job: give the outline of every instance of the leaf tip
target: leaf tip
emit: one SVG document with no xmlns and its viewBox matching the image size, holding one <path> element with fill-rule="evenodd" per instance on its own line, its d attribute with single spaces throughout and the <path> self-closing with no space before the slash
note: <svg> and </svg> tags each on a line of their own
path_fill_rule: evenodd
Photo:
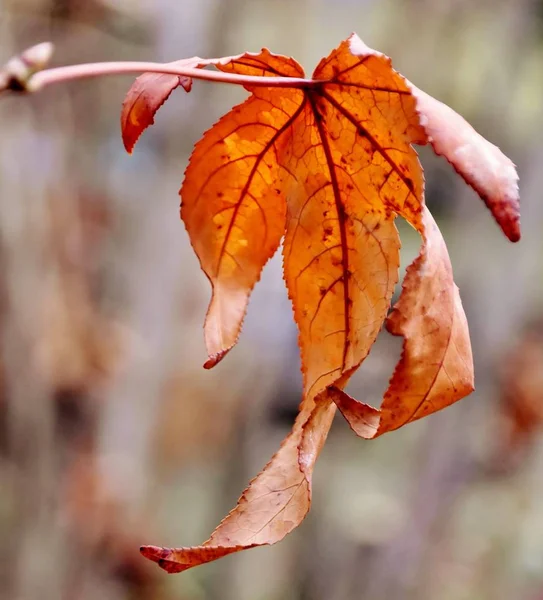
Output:
<svg viewBox="0 0 543 600">
<path fill-rule="evenodd" d="M 368 56 L 373 55 L 379 57 L 385 56 L 380 52 L 373 49 L 366 45 L 364 41 L 354 32 L 348 37 L 347 43 L 348 42 L 350 52 L 356 56 Z"/>
<path fill-rule="evenodd" d="M 140 546 L 140 553 L 146 558 L 155 562 L 163 559 L 170 554 L 170 549 L 149 545 L 145 546 Z"/>
<path fill-rule="evenodd" d="M 181 572 L 189 568 L 187 565 L 180 564 L 174 560 L 169 560 L 173 553 L 173 549 L 154 546 L 140 546 L 140 552 L 144 557 L 157 563 L 159 567 L 160 567 L 168 573 L 172 574 Z"/>
<path fill-rule="evenodd" d="M 204 363 L 203 368 L 209 370 L 216 366 L 225 356 L 228 353 L 229 349 L 226 349 L 209 356 L 207 361 Z"/>
<path fill-rule="evenodd" d="M 508 238 L 511 242 L 516 243 L 521 240 L 521 234 L 519 230 L 518 232 L 513 235 L 509 235 Z"/>
<path fill-rule="evenodd" d="M 124 135 L 124 131 L 122 137 L 122 139 L 124 148 L 127 153 L 128 154 L 132 156 L 136 141 L 129 139 L 128 138 L 128 137 Z"/>
<path fill-rule="evenodd" d="M 502 225 L 502 228 L 506 236 L 512 243 L 516 243 L 520 241 L 521 237 L 520 223 L 520 219 L 518 217 L 512 220 L 508 225 Z"/>
<path fill-rule="evenodd" d="M 180 84 L 183 88 L 185 92 L 189 93 L 191 91 L 192 87 L 193 79 L 189 77 L 185 77 L 181 76 L 179 78 Z"/>
<path fill-rule="evenodd" d="M 492 214 L 495 220 L 504 234 L 511 242 L 515 243 L 519 241 L 521 237 L 520 220 L 520 203 L 518 191 L 518 187 L 515 182 L 514 190 L 500 194 L 496 194 L 494 198 L 478 190 L 480 196 Z"/>
</svg>

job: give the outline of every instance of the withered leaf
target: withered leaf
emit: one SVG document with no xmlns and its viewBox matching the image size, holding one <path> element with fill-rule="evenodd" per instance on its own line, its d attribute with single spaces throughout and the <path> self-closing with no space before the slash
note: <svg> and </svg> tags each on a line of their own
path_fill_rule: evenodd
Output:
<svg viewBox="0 0 543 600">
<path fill-rule="evenodd" d="M 480 135 L 459 115 L 449 107 L 408 82 L 413 94 L 417 100 L 417 110 L 421 117 L 421 122 L 436 153 L 445 157 L 470 186 L 480 195 L 504 233 L 514 243 L 520 239 L 520 208 L 518 184 L 518 177 L 514 164 L 494 145 Z"/>
<path fill-rule="evenodd" d="M 473 391 L 473 364 L 467 324 L 457 288 L 453 281 L 451 264 L 443 238 L 429 211 L 425 208 L 423 212 L 422 227 L 423 246 L 417 259 L 408 267 L 401 295 L 386 323 L 391 334 L 404 336 L 403 353 L 394 373 L 379 410 L 352 398 L 336 387 L 330 388 L 329 393 L 352 428 L 359 436 L 370 439 L 428 415 L 458 400 Z"/>
<path fill-rule="evenodd" d="M 177 75 L 153 73 L 144 73 L 135 80 L 127 94 L 123 103 L 121 114 L 121 129 L 124 146 L 127 152 L 132 153 L 134 147 L 144 130 L 154 123 L 154 115 L 178 86 L 182 86 L 188 93 L 191 89 L 192 79 Z M 186 59 L 172 63 L 187 65 Z"/>
<path fill-rule="evenodd" d="M 151 546 L 141 547 L 141 554 L 153 560 L 169 573 L 177 573 L 235 552 L 257 546 L 276 543 L 300 524 L 309 510 L 311 497 L 311 480 L 314 464 L 326 439 L 335 411 L 335 405 L 326 397 L 316 402 L 308 398 L 304 399 L 292 431 L 283 442 L 281 448 L 268 464 L 243 493 L 236 506 L 215 530 L 209 539 L 200 546 L 174 549 Z"/>
<path fill-rule="evenodd" d="M 245 491 L 234 509 L 201 547 L 173 549 L 145 546 L 141 553 L 172 573 L 254 546 L 275 543 L 300 523 L 309 509 L 312 471 L 337 405 L 356 433 L 370 439 L 441 409 L 470 393 L 473 388 L 473 364 L 466 320 L 443 238 L 425 205 L 423 172 L 413 145 L 431 143 L 437 152 L 444 155 L 483 198 L 511 240 L 518 239 L 516 176 L 513 164 L 454 112 L 423 93 L 392 69 L 390 58 L 369 48 L 354 34 L 318 64 L 312 78 L 299 84 L 304 72 L 295 60 L 263 51 L 211 62 L 220 70 L 250 76 L 297 78 L 297 85 L 278 87 L 256 86 L 247 78 L 244 85 L 252 95 L 206 132 L 192 154 L 181 191 L 181 215 L 203 269 L 214 289 L 204 328 L 210 368 L 222 359 L 237 341 L 250 294 L 267 260 L 274 254 L 284 235 L 283 258 L 285 279 L 299 330 L 304 384 L 302 407 L 293 429 L 274 458 Z M 384 321 L 391 333 L 404 336 L 403 352 L 379 411 L 348 396 L 342 389 L 368 354 Z M 398 274 L 400 240 L 393 220 L 401 215 L 422 235 L 421 253 L 407 271 L 399 301 L 386 320 Z"/>
</svg>

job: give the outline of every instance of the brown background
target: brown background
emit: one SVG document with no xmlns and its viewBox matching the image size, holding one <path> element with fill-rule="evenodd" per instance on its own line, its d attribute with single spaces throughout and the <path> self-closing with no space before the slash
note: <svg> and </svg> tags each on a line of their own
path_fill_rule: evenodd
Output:
<svg viewBox="0 0 543 600">
<path fill-rule="evenodd" d="M 370 443 L 357 439 L 339 417 L 317 466 L 313 510 L 300 528 L 281 544 L 232 556 L 172 578 L 138 555 L 139 544 L 190 545 L 203 541 L 276 448 L 292 422 L 300 394 L 296 334 L 277 259 L 272 260 L 254 294 L 240 345 L 214 371 L 205 371 L 202 324 L 210 292 L 178 217 L 178 191 L 190 150 L 204 130 L 244 94 L 238 89 L 197 82 L 190 96 L 177 91 L 130 158 L 123 151 L 119 133 L 120 104 L 132 78 L 120 77 L 59 85 L 33 97 L 0 97 L 0 598 L 23 600 L 151 599 L 224 600 L 540 600 L 543 596 L 543 235 L 543 2 L 534 0 L 0 0 L 0 63 L 29 45 L 48 39 L 56 43 L 55 64 L 121 59 L 170 60 L 191 56 L 221 56 L 264 47 L 297 58 L 308 71 L 354 29 L 367 44 L 392 56 L 395 67 L 423 89 L 454 107 L 516 162 L 521 178 L 523 240 L 514 246 L 504 238 L 477 197 L 444 161 L 422 148 L 429 205 L 444 233 L 471 327 L 478 391 L 452 408 Z M 400 352 L 399 342 L 384 335 L 349 389 L 359 398 L 377 405 Z M 415 256 L 419 243 L 414 233 L 403 226 L 403 267 Z"/>
</svg>

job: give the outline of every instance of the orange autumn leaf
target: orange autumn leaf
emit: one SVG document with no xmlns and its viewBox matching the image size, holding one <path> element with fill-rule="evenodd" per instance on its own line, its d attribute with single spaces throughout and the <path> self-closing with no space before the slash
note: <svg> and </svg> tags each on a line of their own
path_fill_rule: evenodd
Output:
<svg viewBox="0 0 543 600">
<path fill-rule="evenodd" d="M 413 145 L 431 143 L 481 195 L 510 239 L 518 240 L 518 193 L 514 166 L 498 149 L 480 136 L 455 112 L 429 97 L 392 69 L 390 58 L 365 46 L 354 34 L 318 64 L 312 78 L 304 81 L 302 68 L 292 59 L 263 51 L 211 62 L 220 71 L 246 76 L 243 85 L 252 95 L 206 132 L 193 151 L 181 190 L 181 215 L 200 263 L 214 290 L 204 326 L 208 357 L 205 367 L 213 367 L 237 342 L 251 291 L 267 261 L 283 240 L 284 275 L 299 331 L 304 386 L 302 405 L 293 430 L 272 460 L 243 493 L 236 506 L 202 546 L 174 549 L 145 546 L 141 552 L 169 572 L 177 572 L 253 546 L 275 543 L 300 523 L 310 507 L 312 472 L 337 406 L 358 435 L 371 439 L 441 409 L 470 393 L 473 388 L 473 364 L 466 320 L 443 237 L 425 205 L 423 172 Z M 404 337 L 403 352 L 379 410 L 351 398 L 343 390 L 351 376 L 367 356 L 385 320 L 390 333 Z M 421 252 L 407 271 L 399 301 L 386 319 L 398 275 L 400 242 L 394 221 L 398 215 L 407 220 L 422 236 Z M 250 85 L 252 77 L 281 78 L 281 86 L 260 84 Z"/>
<path fill-rule="evenodd" d="M 124 147 L 128 153 L 132 153 L 134 147 L 144 130 L 154 123 L 154 117 L 156 113 L 176 88 L 181 85 L 188 93 L 191 89 L 192 83 L 191 78 L 176 75 L 153 73 L 145 73 L 135 80 L 124 100 L 121 115 L 121 128 Z M 182 60 L 172 64 L 184 64 L 188 61 Z"/>
<path fill-rule="evenodd" d="M 281 448 L 268 464 L 243 493 L 236 506 L 214 531 L 209 539 L 200 546 L 174 549 L 151 546 L 142 546 L 141 551 L 144 556 L 156 562 L 169 573 L 177 573 L 235 552 L 257 546 L 274 544 L 299 525 L 309 510 L 311 497 L 311 477 L 315 462 L 325 441 L 335 413 L 335 405 L 327 398 L 320 399 L 316 402 L 306 397 L 303 402 L 292 431 L 283 442 Z"/>
<path fill-rule="evenodd" d="M 443 238 L 429 211 L 425 209 L 423 213 L 422 226 L 423 247 L 419 256 L 407 269 L 400 298 L 386 322 L 389 333 L 404 336 L 403 353 L 394 373 L 379 410 L 356 400 L 337 388 L 330 388 L 329 393 L 355 433 L 364 438 L 370 439 L 419 419 L 456 401 L 473 391 L 473 365 L 467 325 L 458 290 L 453 281 L 451 265 Z"/>
<path fill-rule="evenodd" d="M 216 364 L 237 341 L 251 290 L 259 278 L 262 268 L 277 249 L 284 233 L 286 213 L 285 198 L 281 181 L 283 176 L 278 160 L 280 149 L 287 140 L 293 115 L 300 114 L 304 94 L 298 90 L 281 90 L 280 96 L 266 88 L 256 88 L 250 98 L 223 117 L 196 145 L 186 172 L 181 194 L 182 199 L 181 216 L 190 234 L 192 244 L 213 287 L 213 295 L 206 318 L 205 335 L 209 358 L 205 366 L 209 368 Z M 227 63 L 215 65 L 221 70 L 249 75 L 272 76 L 304 76 L 301 67 L 292 59 L 273 55 L 265 50 L 258 55 L 246 54 Z"/>
<path fill-rule="evenodd" d="M 288 216 L 284 249 L 284 273 L 299 329 L 305 394 L 313 396 L 339 381 L 344 382 L 367 355 L 384 321 L 398 276 L 400 242 L 394 223 L 395 214 L 412 215 L 413 222 L 418 222 L 423 200 L 423 173 L 411 141 L 424 141 L 424 133 L 419 125 L 414 100 L 402 77 L 391 69 L 389 59 L 368 49 L 357 37 L 345 42 L 317 67 L 312 78 L 328 82 L 307 93 L 304 113 L 293 123 L 293 132 L 283 160 L 287 172 L 295 174 L 288 179 Z"/>
</svg>

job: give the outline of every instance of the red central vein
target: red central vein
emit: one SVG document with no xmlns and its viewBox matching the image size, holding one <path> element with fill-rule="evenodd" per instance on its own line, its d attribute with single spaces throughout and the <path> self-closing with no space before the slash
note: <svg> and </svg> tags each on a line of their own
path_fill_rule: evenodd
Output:
<svg viewBox="0 0 543 600">
<path fill-rule="evenodd" d="M 292 75 L 286 74 L 276 69 L 264 61 L 262 61 L 255 57 L 247 57 L 246 61 L 239 59 L 233 60 L 232 64 L 244 66 L 251 68 L 259 69 L 263 71 L 263 73 L 273 73 L 272 77 L 273 76 L 286 77 L 292 77 Z M 304 72 L 296 74 L 301 77 L 304 77 Z M 267 74 L 262 76 L 268 76 Z"/>
<path fill-rule="evenodd" d="M 220 252 L 215 275 L 218 279 L 223 258 L 226 254 L 226 247 L 233 229 L 234 224 L 241 206 L 248 192 L 260 164 L 268 152 L 274 145 L 282 134 L 288 129 L 305 107 L 306 100 L 304 99 L 300 105 L 292 115 L 277 131 L 267 143 L 258 157 L 257 157 L 245 184 L 240 194 L 239 201 L 234 205 L 234 209 L 225 236 Z"/>
<path fill-rule="evenodd" d="M 349 267 L 345 209 L 342 202 L 336 171 L 329 142 L 324 125 L 322 115 L 319 113 L 314 93 L 308 90 L 307 96 L 314 114 L 315 121 L 321 140 L 326 159 L 331 181 L 338 220 L 342 253 L 342 268 L 343 272 L 342 279 L 344 290 L 344 308 L 345 340 L 342 361 L 341 372 L 345 370 L 347 355 L 350 343 L 350 320 L 349 285 Z"/>
<path fill-rule="evenodd" d="M 339 87 L 354 87 L 358 89 L 362 89 L 374 92 L 384 92 L 394 94 L 404 95 L 408 96 L 413 94 L 410 90 L 395 89 L 383 86 L 369 85 L 353 81 L 354 82 L 344 81 L 339 79 L 335 81 L 330 81 L 327 86 L 328 88 L 331 86 L 336 85 Z"/>
<path fill-rule="evenodd" d="M 372 134 L 357 121 L 355 117 L 332 96 L 323 90 L 323 95 L 336 109 L 342 115 L 352 124 L 356 127 L 357 131 L 362 131 L 364 135 L 374 147 L 389 164 L 392 169 L 406 186 L 409 192 L 414 195 L 414 184 L 398 167 L 394 161 Z"/>
<path fill-rule="evenodd" d="M 344 69 L 335 74 L 335 78 L 339 80 L 339 77 L 344 75 L 350 71 L 351 71 L 365 64 L 373 55 L 372 54 L 361 57 L 356 63 L 355 63 Z"/>
</svg>

